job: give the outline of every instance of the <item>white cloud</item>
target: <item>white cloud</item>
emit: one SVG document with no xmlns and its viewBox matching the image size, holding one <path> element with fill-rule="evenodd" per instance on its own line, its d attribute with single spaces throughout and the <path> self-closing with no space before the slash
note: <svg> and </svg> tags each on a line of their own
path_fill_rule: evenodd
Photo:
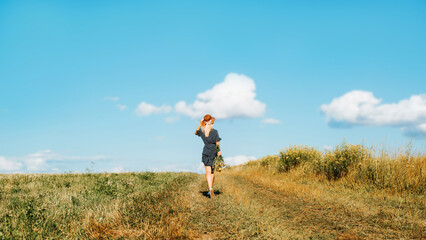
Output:
<svg viewBox="0 0 426 240">
<path fill-rule="evenodd" d="M 205 171 L 205 165 L 201 162 L 200 161 L 199 165 L 196 170 L 198 171 L 196 172 L 201 172 Z"/>
<path fill-rule="evenodd" d="M 192 170 L 185 165 L 166 165 L 168 166 L 153 167 L 149 169 L 149 171 L 156 172 L 191 172 Z"/>
<path fill-rule="evenodd" d="M 262 123 L 269 124 L 281 124 L 281 121 L 277 119 L 271 118 L 266 118 L 262 120 Z"/>
<path fill-rule="evenodd" d="M 426 123 L 425 123 L 415 126 L 403 127 L 402 129 L 403 133 L 407 135 L 408 136 L 422 138 L 426 138 Z"/>
<path fill-rule="evenodd" d="M 28 155 L 25 160 L 25 165 L 28 171 L 34 171 L 45 170 L 47 167 L 46 160 L 54 158 L 55 153 L 54 155 L 51 151 L 52 150 L 44 150 L 31 154 Z"/>
<path fill-rule="evenodd" d="M 125 172 L 125 170 L 123 166 L 117 166 L 115 167 L 108 172 L 112 173 L 120 173 Z"/>
<path fill-rule="evenodd" d="M 117 104 L 116 106 L 118 107 L 120 111 L 123 111 L 127 109 L 129 107 L 126 105 Z"/>
<path fill-rule="evenodd" d="M 257 158 L 252 156 L 236 155 L 238 156 L 230 157 L 226 157 L 224 158 L 225 164 L 230 165 L 237 165 L 246 163 L 252 160 L 256 160 Z"/>
<path fill-rule="evenodd" d="M 256 95 L 255 91 L 256 87 L 254 81 L 245 75 L 233 73 L 229 73 L 223 82 L 216 84 L 213 88 L 198 94 L 194 103 L 188 104 L 182 100 L 175 105 L 175 112 L 194 118 L 199 118 L 208 113 L 218 119 L 237 118 L 243 117 L 254 118 L 263 116 L 266 106 L 265 104 L 255 99 Z"/>
<path fill-rule="evenodd" d="M 21 169 L 22 165 L 20 162 L 19 162 L 8 160 L 4 157 L 0 156 L 0 171 L 13 171 Z"/>
<path fill-rule="evenodd" d="M 328 145 L 324 145 L 323 148 L 325 150 L 330 150 L 330 152 L 333 148 L 333 146 Z"/>
<path fill-rule="evenodd" d="M 107 157 L 102 155 L 94 156 L 70 156 L 62 155 L 55 153 L 48 149 L 49 150 L 41 150 L 23 157 L 12 157 L 8 159 L 0 156 L 0 171 L 11 171 L 18 170 L 23 168 L 29 172 L 37 172 L 52 171 L 56 172 L 59 171 L 57 166 L 58 162 L 79 161 L 93 161 L 105 159 L 110 159 Z"/>
<path fill-rule="evenodd" d="M 340 97 L 333 99 L 331 103 L 321 105 L 321 111 L 326 115 L 327 121 L 331 126 L 358 125 L 387 126 L 403 127 L 404 133 L 426 133 L 426 127 L 424 127 L 426 123 L 426 94 L 414 95 L 407 99 L 403 99 L 397 103 L 385 104 L 381 104 L 382 100 L 375 98 L 371 92 L 355 90 L 347 93 Z"/>
<path fill-rule="evenodd" d="M 118 101 L 119 99 L 119 97 L 105 97 L 105 100 L 108 101 Z"/>
<path fill-rule="evenodd" d="M 163 105 L 159 107 L 149 104 L 145 102 L 141 102 L 138 106 L 135 112 L 139 115 L 142 116 L 147 116 L 152 114 L 167 113 L 171 111 L 173 109 L 169 106 L 165 105 Z"/>
</svg>

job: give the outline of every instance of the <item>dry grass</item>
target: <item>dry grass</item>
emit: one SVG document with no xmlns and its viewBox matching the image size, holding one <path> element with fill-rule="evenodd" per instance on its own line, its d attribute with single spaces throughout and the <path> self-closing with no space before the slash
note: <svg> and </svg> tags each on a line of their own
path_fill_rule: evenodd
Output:
<svg viewBox="0 0 426 240">
<path fill-rule="evenodd" d="M 261 169 L 253 163 L 248 165 L 236 167 L 224 173 L 224 194 L 222 198 L 229 196 L 223 204 L 230 202 L 235 205 L 249 210 L 243 210 L 244 214 L 251 213 L 251 219 L 259 219 L 264 231 L 258 233 L 260 238 L 271 239 L 305 239 L 309 238 L 330 239 L 420 239 L 425 237 L 425 221 L 424 210 L 425 202 L 424 198 L 410 196 L 402 197 L 382 192 L 371 192 L 359 191 L 339 185 L 329 184 L 325 182 L 300 179 L 296 172 L 290 172 L 286 174 L 274 174 L 265 169 Z"/>
<path fill-rule="evenodd" d="M 336 216 L 342 212 L 348 216 L 358 220 L 358 226 L 351 229 L 359 236 L 370 238 L 424 238 L 426 226 L 425 196 L 426 180 L 424 173 L 426 166 L 426 155 L 418 153 L 413 154 L 403 148 L 391 153 L 384 151 L 375 151 L 370 148 L 370 154 L 364 154 L 366 151 L 359 151 L 360 145 L 354 147 L 350 146 L 345 149 L 351 149 L 344 154 L 341 153 L 341 147 L 337 147 L 323 155 L 337 153 L 339 161 L 344 161 L 341 156 L 347 155 L 352 157 L 351 164 L 347 165 L 348 172 L 335 180 L 324 174 L 318 172 L 315 165 L 323 159 L 303 161 L 295 167 L 287 171 L 282 171 L 281 162 L 286 160 L 281 156 L 301 156 L 305 153 L 308 148 L 303 148 L 303 154 L 284 154 L 268 156 L 241 166 L 235 167 L 227 173 L 242 178 L 246 181 L 287 195 L 291 195 L 308 202 L 315 202 L 332 209 L 340 209 L 339 213 L 335 212 Z M 329 215 L 328 220 L 332 221 L 334 215 Z M 312 213 L 316 210 L 308 208 Z M 344 221 L 351 222 L 350 218 Z M 369 232 L 378 234 L 366 234 Z"/>
<path fill-rule="evenodd" d="M 426 157 L 425 153 L 411 153 L 410 147 L 408 146 L 398 148 L 394 151 L 390 151 L 383 147 L 378 150 L 372 147 L 367 147 L 360 145 L 352 145 L 344 143 L 337 146 L 332 150 L 321 153 L 317 150 L 313 148 L 294 146 L 290 147 L 283 151 L 278 155 L 270 155 L 260 159 L 260 164 L 256 161 L 247 165 L 259 165 L 270 170 L 272 172 L 288 172 L 292 168 L 292 175 L 301 178 L 315 180 L 329 181 L 334 184 L 343 184 L 348 187 L 355 188 L 364 188 L 371 191 L 378 190 L 385 191 L 390 194 L 400 194 L 404 195 L 409 194 L 424 195 L 426 188 Z"/>
<path fill-rule="evenodd" d="M 73 174 L 51 175 L 47 174 L 31 175 L 1 175 L 0 180 L 0 239 L 37 238 L 46 239 L 156 239 L 174 239 L 191 238 L 192 231 L 186 228 L 186 221 L 185 217 L 189 212 L 188 204 L 182 197 L 187 190 L 188 185 L 196 179 L 197 174 L 185 173 L 127 173 L 123 174 Z"/>
<path fill-rule="evenodd" d="M 217 173 L 215 186 L 216 199 L 206 197 L 207 186 L 203 175 L 188 173 L 130 173 L 118 174 L 0 175 L 0 239 L 291 239 L 424 239 L 426 226 L 426 199 L 424 195 L 425 183 L 424 172 L 426 158 L 421 154 L 409 154 L 406 150 L 393 155 L 384 152 L 364 154 L 362 146 L 347 146 L 329 150 L 327 159 L 322 162 L 325 155 L 310 147 L 293 147 L 291 153 L 280 153 Z M 342 163 L 343 174 L 335 178 L 328 177 L 326 172 L 318 171 L 318 160 L 323 164 L 333 166 Z M 287 168 L 281 165 L 285 159 Z M 351 161 L 345 161 L 344 157 L 349 157 Z"/>
</svg>

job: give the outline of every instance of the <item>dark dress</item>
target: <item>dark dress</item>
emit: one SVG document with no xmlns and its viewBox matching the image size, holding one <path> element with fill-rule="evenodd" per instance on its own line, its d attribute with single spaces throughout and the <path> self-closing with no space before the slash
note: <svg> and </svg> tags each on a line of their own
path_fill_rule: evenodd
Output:
<svg viewBox="0 0 426 240">
<path fill-rule="evenodd" d="M 221 138 L 220 138 L 217 130 L 215 129 L 211 129 L 208 137 L 206 137 L 201 128 L 197 131 L 197 135 L 202 138 L 203 141 L 205 145 L 204 146 L 202 154 L 202 162 L 203 162 L 205 166 L 211 166 L 213 170 L 215 157 L 217 156 L 216 147 L 216 142 L 220 142 Z"/>
</svg>

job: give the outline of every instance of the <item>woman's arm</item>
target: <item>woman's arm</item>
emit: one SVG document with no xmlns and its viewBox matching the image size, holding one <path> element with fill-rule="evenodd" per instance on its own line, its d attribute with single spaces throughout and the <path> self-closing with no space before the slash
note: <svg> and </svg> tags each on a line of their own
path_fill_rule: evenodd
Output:
<svg viewBox="0 0 426 240">
<path fill-rule="evenodd" d="M 202 125 L 203 119 L 200 121 L 200 123 L 195 132 L 195 135 L 199 135 L 197 133 L 200 129 Z"/>
</svg>

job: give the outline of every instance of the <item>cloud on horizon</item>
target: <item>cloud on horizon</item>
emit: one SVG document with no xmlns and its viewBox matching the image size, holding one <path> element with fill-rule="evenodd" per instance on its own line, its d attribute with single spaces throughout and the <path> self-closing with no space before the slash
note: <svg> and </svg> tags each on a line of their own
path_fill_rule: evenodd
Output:
<svg viewBox="0 0 426 240">
<path fill-rule="evenodd" d="M 108 171 L 106 172 L 115 173 L 120 173 L 127 172 L 125 168 L 122 166 L 115 166 L 115 167 Z"/>
<path fill-rule="evenodd" d="M 0 156 L 0 171 L 16 171 L 22 168 L 22 163 L 6 159 L 5 157 Z"/>
<path fill-rule="evenodd" d="M 15 157 L 7 158 L 0 155 L 0 172 L 41 172 L 52 171 L 56 172 L 59 170 L 56 165 L 61 162 L 63 163 L 77 161 L 93 161 L 111 159 L 107 157 L 102 155 L 94 156 L 70 156 L 62 155 L 55 153 L 48 149 L 49 150 L 41 150 L 23 157 Z"/>
<path fill-rule="evenodd" d="M 237 155 L 238 156 L 230 157 L 226 157 L 224 158 L 225 164 L 230 165 L 238 165 L 246 163 L 253 160 L 256 160 L 257 158 L 253 156 Z"/>
<path fill-rule="evenodd" d="M 382 104 L 382 99 L 377 99 L 372 92 L 356 90 L 354 90 L 332 100 L 331 103 L 321 105 L 320 110 L 326 115 L 326 120 L 331 127 L 349 127 L 357 125 L 374 126 L 383 126 L 400 127 L 405 135 L 416 137 L 422 137 L 426 136 L 426 94 L 414 95 L 407 99 L 403 99 L 397 103 L 386 104 Z"/>
</svg>

